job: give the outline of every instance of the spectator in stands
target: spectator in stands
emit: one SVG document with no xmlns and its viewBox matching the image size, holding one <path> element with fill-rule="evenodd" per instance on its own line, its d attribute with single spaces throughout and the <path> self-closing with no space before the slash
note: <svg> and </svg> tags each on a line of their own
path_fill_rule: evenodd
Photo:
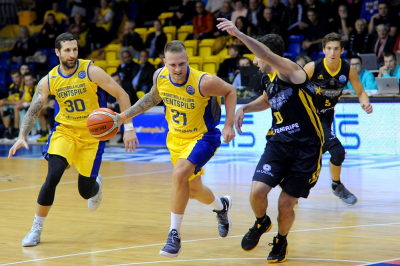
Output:
<svg viewBox="0 0 400 266">
<path fill-rule="evenodd" d="M 43 24 L 45 24 L 48 16 L 49 14 L 53 14 L 55 19 L 59 25 L 63 25 L 63 23 L 66 25 L 70 24 L 69 23 L 69 19 L 67 15 L 60 11 L 59 10 L 59 5 L 58 1 L 52 3 L 52 10 L 50 10 L 46 11 L 45 16 L 44 14 Z"/>
<path fill-rule="evenodd" d="M 29 29 L 25 26 L 21 26 L 19 32 L 19 38 L 14 45 L 11 51 L 11 59 L 8 64 L 10 65 L 13 64 L 22 64 L 25 62 L 25 58 L 34 54 L 36 50 L 36 46 L 34 40 L 31 39 L 29 33 Z"/>
<path fill-rule="evenodd" d="M 79 13 L 78 13 L 74 15 L 74 21 L 71 23 L 70 24 L 67 31 L 68 32 L 74 35 L 74 36 L 78 38 L 80 34 L 81 34 L 87 30 L 87 26 L 86 24 L 83 20 L 83 16 Z"/>
<path fill-rule="evenodd" d="M 249 0 L 249 6 L 247 16 L 247 20 L 252 24 L 254 28 L 257 28 L 260 21 L 263 15 L 264 7 L 261 3 L 258 2 L 258 0 Z"/>
<path fill-rule="evenodd" d="M 287 20 L 287 36 L 294 35 L 298 35 L 300 34 L 305 35 L 305 29 L 307 26 L 307 24 L 303 22 L 305 19 L 305 15 L 306 13 L 304 7 L 297 1 L 299 0 L 289 0 L 288 2 L 287 15 L 286 14 Z"/>
<path fill-rule="evenodd" d="M 304 68 L 304 66 L 308 63 L 312 61 L 310 57 L 306 55 L 302 56 L 298 56 L 300 55 L 296 56 L 296 63 L 299 65 Z"/>
<path fill-rule="evenodd" d="M 379 13 L 378 8 L 378 6 L 379 0 L 364 0 L 362 6 L 361 10 L 360 19 L 365 19 L 367 23 L 369 23 L 374 15 Z"/>
<path fill-rule="evenodd" d="M 248 12 L 248 10 L 245 6 L 245 2 L 242 0 L 234 0 L 233 3 L 234 10 L 232 13 L 231 17 L 231 21 L 236 21 L 236 19 L 240 16 L 246 17 Z"/>
<path fill-rule="evenodd" d="M 240 67 L 248 67 L 252 65 L 252 63 L 250 59 L 246 57 L 241 57 L 239 60 L 239 67 L 235 72 L 236 76 L 235 76 L 233 81 L 232 84 L 235 88 L 238 88 L 242 86 L 241 81 Z"/>
<path fill-rule="evenodd" d="M 273 17 L 280 23 L 282 23 L 286 24 L 287 22 L 286 15 L 287 11 L 287 7 L 279 0 L 271 0 L 271 8 L 273 13 Z"/>
<path fill-rule="evenodd" d="M 391 51 L 388 52 L 384 52 L 383 54 L 384 60 L 384 64 L 379 70 L 378 78 L 379 77 L 396 77 L 400 83 L 400 67 L 396 62 L 396 54 Z"/>
<path fill-rule="evenodd" d="M 229 56 L 230 58 L 225 59 L 220 66 L 217 75 L 219 77 L 225 81 L 232 83 L 235 75 L 235 71 L 238 69 L 239 51 L 239 47 L 235 45 L 231 45 L 228 50 Z"/>
<path fill-rule="evenodd" d="M 349 56 L 357 55 L 359 53 L 373 53 L 374 36 L 368 33 L 367 26 L 365 19 L 358 19 L 355 23 L 355 27 L 350 34 L 349 38 L 348 53 Z"/>
<path fill-rule="evenodd" d="M 121 63 L 118 67 L 117 69 L 117 73 L 119 74 L 121 81 L 122 86 L 128 94 L 131 100 L 131 104 L 133 99 L 136 99 L 136 91 L 134 91 L 132 85 L 132 81 L 136 73 L 138 73 L 140 69 L 140 66 L 132 60 L 133 56 L 130 50 L 126 50 L 122 52 L 121 53 L 121 58 L 120 56 Z"/>
<path fill-rule="evenodd" d="M 247 18 L 241 16 L 236 19 L 235 25 L 239 30 L 247 35 L 254 37 L 255 37 L 256 33 L 256 31 L 253 25 L 250 23 L 249 22 Z"/>
<path fill-rule="evenodd" d="M 316 0 L 305 0 L 304 3 L 304 8 L 306 11 L 311 10 L 309 9 L 315 10 L 316 14 L 320 14 L 323 15 L 324 11 L 324 5 L 322 1 Z M 306 12 L 307 18 L 305 22 L 308 24 L 309 22 L 307 13 Z"/>
<path fill-rule="evenodd" d="M 378 35 L 374 43 L 374 53 L 376 54 L 378 62 L 381 63 L 383 62 L 383 53 L 386 52 L 392 52 L 396 41 L 396 39 L 388 34 L 389 32 L 389 28 L 386 24 L 381 24 L 377 26 L 377 33 Z"/>
<path fill-rule="evenodd" d="M 21 64 L 20 69 L 21 76 L 23 77 L 26 75 L 24 74 L 31 73 L 31 70 L 28 64 Z"/>
<path fill-rule="evenodd" d="M 338 14 L 333 18 L 332 25 L 332 32 L 336 32 L 342 36 L 344 41 L 348 41 L 350 32 L 351 31 L 353 26 L 350 23 L 349 17 L 348 14 L 347 5 L 340 5 L 338 8 Z"/>
<path fill-rule="evenodd" d="M 223 4 L 225 0 L 211 0 L 213 1 L 208 1 L 205 7 L 206 10 L 210 12 L 216 17 L 217 14 L 219 14 L 222 8 Z"/>
<path fill-rule="evenodd" d="M 35 0 L 23 0 L 21 1 L 17 1 L 18 7 L 19 10 L 23 10 L 34 11 L 36 9 L 36 5 Z"/>
<path fill-rule="evenodd" d="M 24 83 L 23 79 L 19 70 L 20 69 L 14 69 L 10 72 L 13 83 L 9 87 L 6 98 L 0 99 L 0 114 L 3 121 L 4 126 L 6 127 L 6 131 L 4 133 L 4 137 L 13 140 L 14 136 L 18 136 L 18 132 L 15 128 L 11 128 L 11 120 L 14 114 L 13 115 L 14 106 L 17 102 L 21 100 Z"/>
<path fill-rule="evenodd" d="M 135 22 L 132 20 L 130 20 L 125 22 L 124 29 L 124 33 L 122 42 L 122 46 L 125 47 L 132 47 L 134 51 L 134 53 L 133 57 L 142 50 L 144 49 L 144 46 L 143 41 L 141 37 L 138 33 L 134 31 L 135 27 Z"/>
<path fill-rule="evenodd" d="M 98 49 L 102 47 L 111 41 L 113 33 L 110 32 L 114 15 L 113 12 L 109 6 L 108 0 L 100 0 L 100 8 L 96 7 L 94 10 L 94 17 L 92 22 L 96 25 L 90 27 L 90 29 L 88 33 L 89 39 L 91 43 L 92 49 Z"/>
<path fill-rule="evenodd" d="M 395 36 L 397 32 L 397 21 L 396 17 L 392 15 L 389 11 L 389 3 L 385 1 L 381 1 L 378 5 L 378 13 L 372 16 L 369 25 L 368 29 L 370 34 L 374 34 L 377 30 L 376 29 L 377 25 L 384 24 L 388 26 L 389 28 L 389 35 L 391 36 Z"/>
<path fill-rule="evenodd" d="M 204 3 L 200 1 L 196 1 L 195 6 L 197 14 L 193 17 L 193 34 L 189 34 L 187 37 L 187 41 L 192 39 L 196 40 L 200 40 L 204 39 L 211 38 L 213 37 L 214 23 L 214 18 L 212 14 L 208 11 L 206 10 L 205 9 Z"/>
<path fill-rule="evenodd" d="M 156 69 L 161 68 L 165 66 L 164 61 L 165 55 L 163 49 L 161 52 L 160 50 L 159 57 L 161 60 L 161 62 L 157 65 Z"/>
<path fill-rule="evenodd" d="M 76 14 L 81 14 L 81 16 L 86 17 L 87 13 L 87 8 L 86 3 L 82 0 L 68 0 L 68 4 L 69 4 L 71 10 L 70 17 L 72 17 L 74 18 Z"/>
<path fill-rule="evenodd" d="M 308 25 L 305 37 L 305 39 L 302 44 L 303 54 L 306 50 L 307 55 L 311 56 L 314 52 L 318 53 L 322 48 L 322 42 L 323 38 L 326 34 L 330 32 L 328 25 L 325 19 L 319 17 L 315 10 L 312 9 L 307 11 L 307 16 L 310 22 Z"/>
<path fill-rule="evenodd" d="M 46 21 L 43 26 L 38 36 L 38 47 L 42 49 L 47 49 L 54 48 L 55 41 L 56 37 L 62 33 L 63 32 L 60 25 L 57 22 L 53 14 L 49 14 L 47 17 Z"/>
<path fill-rule="evenodd" d="M 192 20 L 193 20 L 194 15 L 196 14 L 195 7 L 195 1 L 189 0 L 182 0 L 182 4 L 179 7 L 178 11 L 174 13 L 174 16 L 165 20 L 165 24 L 163 25 L 175 26 L 178 28 L 183 25 L 186 24 L 193 24 Z"/>
<path fill-rule="evenodd" d="M 282 35 L 283 31 L 281 29 L 281 22 L 277 21 L 277 20 L 273 15 L 272 9 L 270 7 L 266 7 L 263 12 L 263 16 L 260 21 L 258 27 L 258 32 L 257 30 L 258 35 L 263 36 L 267 34 L 275 34 Z"/>
<path fill-rule="evenodd" d="M 147 51 L 145 50 L 144 50 L 140 52 L 140 68 L 137 73 L 134 74 L 134 77 L 132 81 L 132 85 L 134 89 L 136 92 L 141 91 L 145 93 L 147 93 L 151 89 L 153 82 L 153 75 L 155 71 L 155 69 L 153 65 L 148 62 L 149 55 Z"/>
<path fill-rule="evenodd" d="M 348 16 L 349 21 L 349 25 L 355 25 L 356 21 L 356 20 L 360 19 L 362 4 L 363 4 L 363 0 L 350 0 L 350 2 L 348 6 L 348 14 L 350 14 L 349 18 Z"/>
<path fill-rule="evenodd" d="M 151 58 L 155 58 L 158 57 L 160 51 L 164 51 L 163 50 L 167 42 L 167 37 L 165 33 L 164 33 L 162 29 L 162 25 L 160 20 L 155 20 L 153 23 L 154 29 L 155 27 L 155 32 L 150 33 L 147 37 L 145 45 L 145 49 L 148 51 Z"/>
<path fill-rule="evenodd" d="M 359 77 L 359 79 L 368 95 L 374 94 L 378 90 L 374 75 L 369 71 L 363 68 L 362 62 L 362 58 L 358 56 L 352 56 L 349 61 L 351 66 L 355 68 Z M 348 91 L 352 94 L 356 94 L 350 82 L 348 82 L 346 87 L 344 89 L 343 94 L 347 94 Z"/>
<path fill-rule="evenodd" d="M 214 17 L 217 18 L 224 18 L 228 20 L 231 20 L 232 10 L 232 6 L 230 2 L 231 1 L 224 1 L 222 7 L 222 8 L 219 13 L 214 14 Z M 226 36 L 230 35 L 225 31 L 222 31 L 220 30 L 216 27 L 214 27 L 214 31 L 213 36 L 215 37 L 222 36 Z M 218 23 L 214 21 L 214 25 L 217 25 Z"/>
<path fill-rule="evenodd" d="M 324 13 L 322 14 L 320 14 L 319 13 L 320 17 L 324 17 L 328 22 L 332 23 L 337 15 L 338 17 L 338 12 L 339 6 L 344 5 L 348 6 L 347 5 L 347 0 L 326 0 L 324 3 Z"/>
</svg>

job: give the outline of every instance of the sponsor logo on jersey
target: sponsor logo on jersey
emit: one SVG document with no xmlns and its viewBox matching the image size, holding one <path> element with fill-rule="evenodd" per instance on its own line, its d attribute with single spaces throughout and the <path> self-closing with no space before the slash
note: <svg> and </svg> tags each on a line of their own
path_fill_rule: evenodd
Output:
<svg viewBox="0 0 400 266">
<path fill-rule="evenodd" d="M 57 76 L 51 76 L 50 79 L 57 78 Z"/>
<path fill-rule="evenodd" d="M 86 76 L 86 72 L 85 71 L 81 71 L 78 73 L 78 77 L 81 79 L 84 79 Z"/>
<path fill-rule="evenodd" d="M 195 94 L 195 89 L 191 86 L 190 85 L 186 87 L 186 90 L 188 94 L 193 95 Z"/>
<path fill-rule="evenodd" d="M 347 80 L 346 76 L 344 75 L 340 75 L 339 80 L 341 82 L 346 82 Z"/>
<path fill-rule="evenodd" d="M 167 79 L 167 77 L 163 75 L 160 75 L 161 78 Z"/>
<path fill-rule="evenodd" d="M 323 75 L 321 73 L 318 77 L 318 79 L 324 79 Z"/>
</svg>

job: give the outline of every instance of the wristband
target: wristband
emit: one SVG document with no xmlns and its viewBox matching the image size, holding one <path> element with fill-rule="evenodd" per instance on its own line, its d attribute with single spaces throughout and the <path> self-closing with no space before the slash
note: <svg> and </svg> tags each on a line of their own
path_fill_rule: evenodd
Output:
<svg viewBox="0 0 400 266">
<path fill-rule="evenodd" d="M 134 130 L 133 123 L 128 123 L 124 124 L 124 131 L 133 131 Z"/>
</svg>

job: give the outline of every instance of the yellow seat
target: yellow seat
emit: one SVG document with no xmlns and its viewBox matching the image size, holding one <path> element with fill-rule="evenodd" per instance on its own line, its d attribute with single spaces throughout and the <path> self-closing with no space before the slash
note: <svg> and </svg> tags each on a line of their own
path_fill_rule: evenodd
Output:
<svg viewBox="0 0 400 266">
<path fill-rule="evenodd" d="M 138 91 L 136 92 L 138 99 L 139 99 L 145 95 L 146 94 L 142 91 Z"/>
<path fill-rule="evenodd" d="M 224 49 L 220 51 L 217 55 L 219 58 L 221 64 L 226 58 L 230 58 L 228 51 L 228 48 L 224 48 Z"/>
<path fill-rule="evenodd" d="M 120 61 L 118 60 L 108 60 L 110 61 L 106 61 L 106 65 L 105 70 L 107 74 L 111 75 L 116 72 L 118 67 L 120 63 Z"/>
<path fill-rule="evenodd" d="M 164 25 L 165 21 L 166 18 L 170 18 L 173 17 L 174 13 L 172 12 L 165 12 L 161 13 L 158 17 L 158 18 L 161 22 L 162 25 Z"/>
<path fill-rule="evenodd" d="M 136 63 L 139 64 L 139 60 L 136 58 L 131 59 Z"/>
<path fill-rule="evenodd" d="M 119 59 L 119 53 L 121 48 L 121 44 L 109 44 L 107 47 L 106 46 L 104 51 L 105 55 L 105 60 L 107 61 L 111 60 L 115 60 Z"/>
<path fill-rule="evenodd" d="M 167 38 L 167 43 L 169 43 L 171 41 L 176 39 L 176 26 L 167 26 L 163 28 L 163 32 L 166 34 Z"/>
<path fill-rule="evenodd" d="M 186 40 L 188 41 L 184 41 L 184 45 L 186 46 L 187 54 L 190 58 L 190 56 L 195 56 L 197 55 L 198 41 L 196 40 Z"/>
<path fill-rule="evenodd" d="M 203 59 L 202 70 L 203 71 L 211 74 L 215 76 L 218 71 L 220 62 L 219 61 L 219 57 L 217 56 L 208 56 Z"/>
<path fill-rule="evenodd" d="M 177 30 L 178 34 L 178 40 L 182 41 L 182 42 L 186 39 L 187 35 L 193 33 L 193 25 L 183 25 Z"/>
<path fill-rule="evenodd" d="M 215 42 L 215 39 L 203 39 L 199 44 L 199 56 L 203 57 L 211 56 L 212 54 L 212 48 Z"/>
<path fill-rule="evenodd" d="M 103 69 L 104 71 L 106 68 L 106 61 L 104 60 L 95 60 L 94 63 L 95 65 Z"/>
<path fill-rule="evenodd" d="M 156 31 L 154 27 L 151 27 L 147 29 L 147 31 L 146 36 L 147 36 L 151 33 L 152 33 Z"/>
<path fill-rule="evenodd" d="M 19 21 L 19 25 L 22 26 L 28 26 L 32 24 L 33 24 L 36 19 L 36 11 L 25 11 L 23 10 L 18 12 Z"/>
<path fill-rule="evenodd" d="M 161 58 L 149 58 L 148 60 L 150 64 L 151 64 L 157 68 L 157 67 L 161 62 Z"/>
<path fill-rule="evenodd" d="M 191 56 L 193 57 L 189 57 L 189 66 L 193 68 L 201 71 L 202 69 L 202 63 L 203 59 L 201 57 L 197 56 Z"/>
<path fill-rule="evenodd" d="M 243 54 L 243 57 L 246 57 L 250 59 L 252 63 L 254 60 L 255 55 L 253 54 Z"/>
<path fill-rule="evenodd" d="M 138 33 L 142 39 L 143 43 L 146 41 L 147 33 L 147 28 L 135 28 L 134 31 Z"/>
</svg>

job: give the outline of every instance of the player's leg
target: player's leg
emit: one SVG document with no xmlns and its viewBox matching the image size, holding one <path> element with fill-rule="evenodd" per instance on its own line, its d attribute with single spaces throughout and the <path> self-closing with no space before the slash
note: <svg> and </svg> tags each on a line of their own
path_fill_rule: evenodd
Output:
<svg viewBox="0 0 400 266">
<path fill-rule="evenodd" d="M 22 246 L 36 246 L 40 241 L 40 237 L 43 227 L 44 221 L 47 216 L 50 209 L 54 201 L 55 194 L 56 188 L 64 172 L 68 165 L 67 161 L 64 157 L 57 155 L 51 155 L 50 153 L 48 160 L 49 160 L 48 167 L 48 173 L 45 181 L 40 190 L 37 202 L 37 208 L 33 225 L 31 230 L 28 234 L 22 241 Z"/>
</svg>

